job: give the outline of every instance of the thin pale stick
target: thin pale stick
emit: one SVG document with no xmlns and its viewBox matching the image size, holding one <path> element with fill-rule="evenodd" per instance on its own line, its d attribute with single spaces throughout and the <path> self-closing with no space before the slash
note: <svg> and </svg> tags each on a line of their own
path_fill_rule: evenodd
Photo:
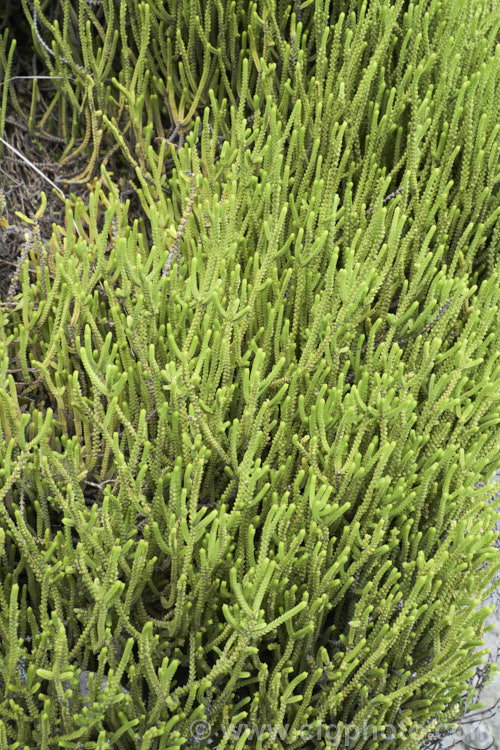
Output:
<svg viewBox="0 0 500 750">
<path fill-rule="evenodd" d="M 31 167 L 45 180 L 62 196 L 63 200 L 65 200 L 65 196 L 57 185 L 54 183 L 26 157 L 19 151 L 0 136 L 0 141 L 10 149 Z"/>
</svg>

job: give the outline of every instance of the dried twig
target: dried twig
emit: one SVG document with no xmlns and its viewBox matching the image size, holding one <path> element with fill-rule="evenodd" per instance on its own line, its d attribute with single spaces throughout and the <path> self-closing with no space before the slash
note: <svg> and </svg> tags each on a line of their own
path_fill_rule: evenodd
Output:
<svg viewBox="0 0 500 750">
<path fill-rule="evenodd" d="M 0 142 L 1 142 L 10 149 L 33 169 L 47 182 L 59 193 L 63 200 L 65 200 L 64 194 L 58 186 L 51 180 L 26 157 L 23 154 L 1 137 L 0 138 Z"/>
</svg>

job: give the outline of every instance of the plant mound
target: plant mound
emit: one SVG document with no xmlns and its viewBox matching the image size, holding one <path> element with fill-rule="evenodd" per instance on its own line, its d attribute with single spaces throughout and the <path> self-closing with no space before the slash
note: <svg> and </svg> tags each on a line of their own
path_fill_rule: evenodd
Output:
<svg viewBox="0 0 500 750">
<path fill-rule="evenodd" d="M 4 156 L 12 151 L 5 114 L 9 105 L 35 139 L 43 133 L 66 141 L 57 188 L 24 223 L 24 243 L 0 311 L 0 748 L 258 748 L 418 748 L 469 709 L 484 656 L 485 602 L 500 564 L 493 528 L 498 519 L 485 486 L 500 462 L 499 183 L 500 12 L 485 2 L 262 3 L 103 1 L 60 4 L 22 1 L 37 53 L 53 83 L 51 103 L 32 86 L 31 110 L 9 82 L 0 112 Z M 18 58 L 6 32 L 0 42 L 0 66 L 9 81 Z M 64 199 L 64 219 L 45 232 L 49 206 Z M 64 177 L 64 165 L 86 153 L 83 174 Z M 72 180 L 87 186 L 83 195 L 67 192 Z M 5 228 L 11 209 L 3 201 Z"/>
</svg>

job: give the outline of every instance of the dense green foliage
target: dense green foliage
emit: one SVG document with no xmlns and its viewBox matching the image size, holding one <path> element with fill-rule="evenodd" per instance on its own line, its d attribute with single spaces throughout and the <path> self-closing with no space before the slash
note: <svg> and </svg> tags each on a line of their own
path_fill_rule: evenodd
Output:
<svg viewBox="0 0 500 750">
<path fill-rule="evenodd" d="M 87 153 L 88 200 L 66 194 L 66 222 L 43 237 L 38 217 L 25 217 L 26 241 L 0 317 L 0 748 L 308 748 L 335 747 L 413 749 L 470 705 L 488 608 L 481 607 L 500 565 L 493 527 L 497 518 L 483 486 L 500 463 L 500 153 L 500 10 L 484 0 L 339 2 L 137 2 L 133 0 L 69 3 L 22 0 L 37 54 L 53 77 L 53 98 L 40 118 L 36 79 L 29 113 L 8 84 L 17 49 L 6 32 L 0 42 L 0 69 L 5 79 L 0 114 L 1 136 L 7 105 L 23 117 L 33 137 L 43 131 L 67 139 L 63 163 Z M 89 699 L 80 692 L 81 671 L 90 672 Z"/>
</svg>

